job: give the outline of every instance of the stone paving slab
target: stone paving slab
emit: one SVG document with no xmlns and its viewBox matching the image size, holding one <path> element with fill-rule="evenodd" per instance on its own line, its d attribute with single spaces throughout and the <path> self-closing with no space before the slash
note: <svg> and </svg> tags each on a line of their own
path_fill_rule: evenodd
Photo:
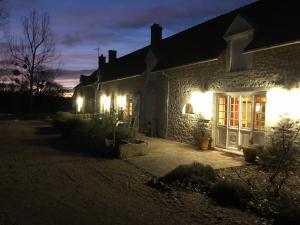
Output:
<svg viewBox="0 0 300 225">
<path fill-rule="evenodd" d="M 189 164 L 195 161 L 202 163 L 206 165 L 210 165 L 216 169 L 222 168 L 235 167 L 240 166 L 245 164 L 244 160 L 242 156 L 230 153 L 214 150 L 199 150 L 194 146 L 184 144 L 174 141 L 164 139 L 154 138 L 147 138 L 146 140 L 149 144 L 150 152 L 148 155 L 135 157 L 126 160 L 139 168 L 155 176 L 159 177 L 164 175 L 175 168 L 179 165 L 185 164 Z"/>
</svg>

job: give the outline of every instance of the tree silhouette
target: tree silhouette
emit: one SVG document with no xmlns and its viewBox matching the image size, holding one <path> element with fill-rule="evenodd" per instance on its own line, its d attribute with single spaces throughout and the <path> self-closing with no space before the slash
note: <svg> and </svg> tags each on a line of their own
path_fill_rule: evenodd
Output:
<svg viewBox="0 0 300 225">
<path fill-rule="evenodd" d="M 32 106 L 32 100 L 34 92 L 34 88 L 37 88 L 37 84 L 35 83 L 36 77 L 40 74 L 40 70 L 45 68 L 49 63 L 54 61 L 57 57 L 55 47 L 54 39 L 50 24 L 50 18 L 47 12 L 41 14 L 33 10 L 28 16 L 21 19 L 22 31 L 22 35 L 9 34 L 8 39 L 8 47 L 11 58 L 13 62 L 21 68 L 20 72 L 24 74 L 29 81 L 30 105 L 30 110 Z"/>
</svg>

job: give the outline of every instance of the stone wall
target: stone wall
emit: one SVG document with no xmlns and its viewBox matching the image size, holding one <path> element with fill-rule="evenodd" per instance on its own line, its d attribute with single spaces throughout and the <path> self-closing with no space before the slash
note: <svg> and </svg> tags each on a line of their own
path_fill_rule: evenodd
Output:
<svg viewBox="0 0 300 225">
<path fill-rule="evenodd" d="M 76 105 L 76 100 L 78 96 L 84 97 L 83 98 L 83 105 L 81 113 L 94 113 L 95 111 L 95 87 L 92 85 L 88 85 L 90 86 L 84 86 L 77 89 L 79 90 L 76 90 L 76 95 L 74 100 L 75 102 L 75 107 Z"/>
<path fill-rule="evenodd" d="M 253 54 L 253 64 L 252 68 L 238 72 L 226 72 L 226 52 L 222 53 L 217 60 L 170 69 L 164 71 L 169 80 L 169 94 L 167 134 L 167 138 L 173 139 L 182 142 L 195 144 L 195 139 L 193 136 L 193 131 L 195 128 L 196 118 L 192 115 L 184 115 L 182 112 L 183 107 L 192 91 L 197 90 L 205 91 L 210 90 L 216 92 L 253 91 L 261 90 L 266 91 L 270 88 L 276 86 L 282 86 L 289 87 L 294 86 L 300 79 L 300 44 L 293 45 L 255 52 L 248 54 Z"/>
<path fill-rule="evenodd" d="M 101 83 L 101 93 L 99 93 L 99 96 L 102 95 L 112 96 L 125 95 L 127 96 L 127 99 L 132 97 L 133 103 L 133 115 L 135 123 L 134 126 L 141 129 L 141 122 L 143 114 L 142 111 L 143 102 L 141 100 L 142 93 L 144 89 L 145 83 L 145 75 L 142 74 L 140 75 L 118 80 L 109 81 Z M 100 108 L 100 101 L 98 107 Z M 116 101 L 114 104 L 116 105 Z"/>
<path fill-rule="evenodd" d="M 126 94 L 127 95 L 134 95 L 141 92 L 143 88 L 145 79 L 145 76 L 143 75 L 137 75 L 139 76 L 135 76 L 123 79 L 116 80 L 103 82 L 101 84 L 101 93 L 109 95 L 109 94 L 114 93 L 120 94 L 122 95 Z"/>
</svg>

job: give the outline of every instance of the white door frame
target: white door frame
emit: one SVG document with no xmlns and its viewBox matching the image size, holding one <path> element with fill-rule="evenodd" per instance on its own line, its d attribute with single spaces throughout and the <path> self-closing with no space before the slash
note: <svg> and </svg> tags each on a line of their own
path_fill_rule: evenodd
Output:
<svg viewBox="0 0 300 225">
<path fill-rule="evenodd" d="M 242 134 L 248 134 L 251 139 L 254 133 L 258 133 L 263 134 L 263 131 L 259 131 L 254 129 L 255 104 L 255 97 L 260 96 L 264 97 L 266 96 L 265 92 L 237 92 L 233 93 L 227 92 L 222 93 L 216 93 L 216 102 L 215 100 L 216 108 L 216 127 L 217 131 L 215 133 L 216 142 L 216 146 L 219 147 L 224 148 L 229 150 L 238 151 L 242 143 Z M 243 110 L 242 99 L 244 97 L 251 97 L 251 124 L 250 128 L 242 128 L 242 114 Z M 238 111 L 238 126 L 234 127 L 230 126 L 230 115 L 231 111 L 230 98 L 238 98 L 239 102 Z M 227 102 L 226 103 L 226 112 L 227 116 L 226 121 L 226 125 L 219 125 L 219 97 L 226 97 Z M 236 132 L 236 136 L 237 140 L 236 146 L 230 146 L 229 138 L 230 132 Z M 221 144 L 220 137 L 220 132 L 224 131 L 226 128 L 226 142 L 225 146 Z"/>
</svg>

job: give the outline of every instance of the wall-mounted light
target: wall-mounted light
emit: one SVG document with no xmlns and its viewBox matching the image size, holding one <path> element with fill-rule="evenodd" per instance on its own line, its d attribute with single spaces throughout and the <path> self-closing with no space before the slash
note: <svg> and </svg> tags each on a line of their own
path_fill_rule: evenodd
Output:
<svg viewBox="0 0 300 225">
<path fill-rule="evenodd" d="M 124 109 L 125 109 L 126 105 L 126 96 L 121 96 L 121 95 L 117 97 L 117 104 L 119 108 Z"/>
<path fill-rule="evenodd" d="M 77 112 L 81 112 L 82 111 L 83 103 L 83 97 L 79 96 L 78 96 L 76 100 L 77 108 Z"/>
<path fill-rule="evenodd" d="M 101 98 L 101 111 L 104 112 L 108 112 L 110 111 L 111 103 L 111 98 L 110 96 L 102 95 Z"/>
<path fill-rule="evenodd" d="M 209 119 L 209 121 L 212 117 L 213 98 L 213 92 L 209 91 L 207 92 L 193 91 L 191 94 L 191 96 L 188 102 L 189 103 L 192 105 L 193 113 L 197 114 L 201 113 L 201 114 L 205 119 Z"/>
<path fill-rule="evenodd" d="M 289 89 L 291 90 L 280 88 L 272 88 L 272 89 L 268 91 L 266 95 L 267 99 L 266 108 L 266 116 L 267 124 L 271 126 L 276 124 L 280 118 L 282 116 L 286 116 L 290 118 L 295 120 L 300 119 L 300 106 L 299 102 L 300 96 L 300 90 L 299 88 Z"/>
</svg>

